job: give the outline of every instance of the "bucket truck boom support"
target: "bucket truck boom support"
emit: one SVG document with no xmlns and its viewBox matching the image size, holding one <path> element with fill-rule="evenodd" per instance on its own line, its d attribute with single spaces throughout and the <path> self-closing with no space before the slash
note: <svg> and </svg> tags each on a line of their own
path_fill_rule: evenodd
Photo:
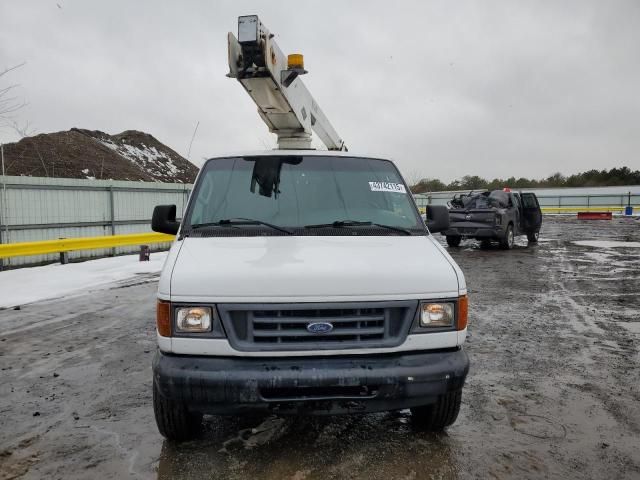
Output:
<svg viewBox="0 0 640 480">
<path fill-rule="evenodd" d="M 271 34 L 255 15 L 238 17 L 238 39 L 230 32 L 228 36 L 229 77 L 237 79 L 257 105 L 259 114 L 271 132 L 277 135 L 278 149 L 311 149 L 311 131 L 314 131 L 329 150 L 347 150 L 345 145 L 304 84 L 299 76 L 306 73 L 304 69 L 302 55 L 284 55 Z"/>
</svg>

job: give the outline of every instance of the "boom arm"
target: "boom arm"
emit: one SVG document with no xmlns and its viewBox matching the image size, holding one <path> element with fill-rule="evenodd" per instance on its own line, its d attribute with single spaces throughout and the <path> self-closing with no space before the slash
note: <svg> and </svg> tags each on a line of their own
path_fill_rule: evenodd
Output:
<svg viewBox="0 0 640 480">
<path fill-rule="evenodd" d="M 347 150 L 346 146 L 311 95 L 298 75 L 307 73 L 301 64 L 289 65 L 288 59 L 282 52 L 275 41 L 274 36 L 262 24 L 256 15 L 238 17 L 238 39 L 230 31 L 228 35 L 229 77 L 237 79 L 257 105 L 259 114 L 271 132 L 277 135 L 278 147 L 282 149 L 310 149 L 312 129 L 329 150 Z"/>
</svg>

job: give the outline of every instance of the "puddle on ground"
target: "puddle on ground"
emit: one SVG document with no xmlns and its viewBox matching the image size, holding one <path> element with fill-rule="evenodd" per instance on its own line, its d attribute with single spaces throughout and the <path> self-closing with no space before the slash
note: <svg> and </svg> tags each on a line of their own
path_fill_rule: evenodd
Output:
<svg viewBox="0 0 640 480">
<path fill-rule="evenodd" d="M 186 480 L 200 478 L 217 478 L 240 479 L 248 478 L 312 480 L 329 478 L 374 479 L 421 479 L 426 478 L 457 479 L 460 466 L 456 453 L 459 448 L 457 441 L 445 433 L 437 434 L 424 432 L 413 427 L 408 411 L 356 416 L 318 417 L 271 417 L 253 422 L 241 422 L 238 429 L 233 428 L 235 420 L 215 417 L 208 419 L 207 431 L 201 440 L 177 445 L 165 441 L 162 446 L 157 473 L 157 479 Z M 213 472 L 225 473 L 218 478 Z"/>
<path fill-rule="evenodd" d="M 573 241 L 572 243 L 576 245 L 597 248 L 640 248 L 640 242 L 625 242 L 621 241 L 601 240 L 586 240 L 582 241 Z"/>
</svg>

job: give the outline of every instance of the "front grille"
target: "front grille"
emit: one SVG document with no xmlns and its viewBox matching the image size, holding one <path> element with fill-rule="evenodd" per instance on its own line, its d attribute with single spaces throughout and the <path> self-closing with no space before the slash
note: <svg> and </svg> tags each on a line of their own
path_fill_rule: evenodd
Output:
<svg viewBox="0 0 640 480">
<path fill-rule="evenodd" d="M 335 342 L 383 339 L 388 324 L 384 309 L 370 309 L 311 310 L 292 311 L 286 310 L 248 312 L 253 329 L 254 342 L 261 343 L 317 342 L 320 334 L 324 342 Z M 307 325 L 315 325 L 332 325 L 332 330 L 327 333 L 312 333 L 307 330 Z"/>
<path fill-rule="evenodd" d="M 394 346 L 400 344 L 406 337 L 418 303 L 410 300 L 409 302 L 377 302 L 350 304 L 300 304 L 278 305 L 218 305 L 221 317 L 230 341 L 236 349 L 248 351 L 263 350 L 283 350 L 368 348 Z M 312 332 L 314 324 L 331 330 L 321 333 Z"/>
</svg>

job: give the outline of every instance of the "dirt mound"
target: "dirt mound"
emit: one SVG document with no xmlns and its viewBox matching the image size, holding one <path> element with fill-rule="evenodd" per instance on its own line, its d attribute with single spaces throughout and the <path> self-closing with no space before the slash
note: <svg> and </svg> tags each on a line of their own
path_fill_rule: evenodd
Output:
<svg viewBox="0 0 640 480">
<path fill-rule="evenodd" d="M 192 183 L 198 171 L 197 167 L 147 133 L 131 130 L 115 135 L 100 132 L 74 128 L 68 131 L 36 135 L 4 146 L 6 175 L 68 178 L 101 179 L 166 182 L 171 183 Z"/>
</svg>

